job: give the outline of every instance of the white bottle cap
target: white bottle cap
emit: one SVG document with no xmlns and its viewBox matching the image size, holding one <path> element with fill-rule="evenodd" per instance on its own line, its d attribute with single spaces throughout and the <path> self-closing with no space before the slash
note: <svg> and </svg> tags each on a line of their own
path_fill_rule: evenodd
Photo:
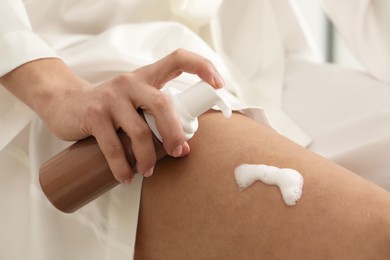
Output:
<svg viewBox="0 0 390 260">
<path fill-rule="evenodd" d="M 177 113 L 180 118 L 186 140 L 190 139 L 198 129 L 198 122 L 197 117 L 210 109 L 214 106 L 217 106 L 223 113 L 226 118 L 230 117 L 232 113 L 229 101 L 222 95 L 221 90 L 217 90 L 215 89 L 205 82 L 201 81 L 183 92 L 180 92 L 173 88 L 168 88 L 164 92 L 171 97 Z M 153 132 L 161 142 L 162 138 L 156 126 L 153 116 L 144 112 L 145 119 Z"/>
</svg>

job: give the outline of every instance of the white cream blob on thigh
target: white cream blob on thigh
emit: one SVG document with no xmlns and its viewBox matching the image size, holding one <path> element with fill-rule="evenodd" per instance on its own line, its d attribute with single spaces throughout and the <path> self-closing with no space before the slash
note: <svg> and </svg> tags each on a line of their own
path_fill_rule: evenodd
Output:
<svg viewBox="0 0 390 260">
<path fill-rule="evenodd" d="M 274 166 L 270 166 L 261 164 L 242 164 L 235 168 L 234 173 L 235 179 L 237 184 L 242 191 L 247 188 L 255 182 L 256 180 L 261 181 L 266 184 L 278 186 L 281 192 L 284 201 L 287 205 L 291 206 L 295 205 L 302 195 L 303 179 L 302 175 L 297 171 L 293 169 L 285 168 L 279 168 Z"/>
</svg>

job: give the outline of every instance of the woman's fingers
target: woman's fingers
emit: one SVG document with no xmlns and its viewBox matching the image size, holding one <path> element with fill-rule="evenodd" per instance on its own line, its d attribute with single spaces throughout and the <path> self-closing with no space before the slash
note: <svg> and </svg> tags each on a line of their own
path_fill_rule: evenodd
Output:
<svg viewBox="0 0 390 260">
<path fill-rule="evenodd" d="M 154 117 L 158 131 L 162 137 L 163 144 L 165 149 L 168 154 L 174 157 L 179 157 L 188 154 L 188 149 L 183 149 L 185 142 L 185 138 L 181 124 L 170 97 L 164 93 L 146 84 L 139 86 L 140 90 L 136 92 L 134 89 L 130 89 L 129 98 L 140 108 Z"/>
<path fill-rule="evenodd" d="M 144 73 L 145 80 L 155 87 L 161 88 L 164 84 L 180 75 L 183 72 L 194 74 L 197 74 L 200 78 L 214 87 L 219 88 L 223 87 L 224 82 L 222 77 L 211 62 L 207 59 L 199 55 L 182 49 L 178 49 L 160 60 L 150 65 L 141 68 L 136 72 Z"/>
<path fill-rule="evenodd" d="M 170 97 L 157 89 L 183 72 L 196 74 L 203 80 L 216 88 L 220 88 L 224 84 L 222 78 L 210 61 L 194 53 L 182 50 L 177 50 L 154 64 L 148 65 L 130 73 L 121 75 L 103 83 L 99 87 L 92 90 L 94 99 L 92 107 L 100 108 L 94 120 L 90 121 L 89 129 L 96 138 L 101 149 L 114 175 L 120 182 L 129 183 L 133 177 L 133 172 L 126 158 L 124 150 L 115 130 L 121 127 L 131 139 L 131 146 L 136 162 L 136 170 L 145 177 L 152 175 L 156 159 L 155 149 L 150 128 L 142 117 L 137 111 L 139 107 L 153 116 L 158 130 L 162 138 L 164 148 L 169 155 L 176 157 L 184 156 L 189 153 L 190 147 L 186 141 L 181 123 Z"/>
<path fill-rule="evenodd" d="M 168 154 L 174 157 L 179 157 L 187 154 L 183 154 L 183 147 L 185 142 L 185 138 L 181 124 L 180 120 L 176 112 L 170 97 L 167 95 L 155 89 L 150 89 L 156 91 L 153 96 L 150 100 L 146 100 L 148 108 L 148 112 L 152 114 L 155 120 L 157 128 L 162 138 L 163 143 L 164 147 Z"/>
<path fill-rule="evenodd" d="M 150 87 L 150 85 L 161 89 L 164 84 L 178 76 L 183 72 L 197 74 L 200 78 L 216 88 L 221 88 L 224 84 L 222 77 L 211 62 L 207 59 L 197 54 L 179 49 L 151 65 L 145 66 L 133 72 L 136 78 L 140 78 L 145 84 L 141 91 L 137 91 L 129 87 L 129 95 L 136 106 L 141 108 L 151 114 L 152 114 L 156 122 L 156 125 L 163 139 L 164 147 L 168 154 L 175 157 L 184 156 L 188 154 L 190 149 L 185 139 L 181 124 L 171 100 L 167 95 Z"/>
<path fill-rule="evenodd" d="M 112 123 L 110 120 L 102 118 L 99 126 L 94 129 L 92 134 L 94 135 L 102 152 L 103 153 L 114 176 L 118 181 L 126 184 L 130 183 L 133 177 L 133 172 L 128 162 L 127 162 L 123 147 L 120 141 Z"/>
<path fill-rule="evenodd" d="M 154 145 L 152 138 L 152 134 L 150 128 L 144 120 L 138 113 L 127 98 L 123 101 L 117 103 L 120 104 L 113 112 L 115 119 L 131 140 L 131 147 L 133 151 L 136 161 L 136 166 L 137 172 L 141 174 L 146 177 L 152 176 L 154 166 L 156 162 L 156 157 Z"/>
</svg>

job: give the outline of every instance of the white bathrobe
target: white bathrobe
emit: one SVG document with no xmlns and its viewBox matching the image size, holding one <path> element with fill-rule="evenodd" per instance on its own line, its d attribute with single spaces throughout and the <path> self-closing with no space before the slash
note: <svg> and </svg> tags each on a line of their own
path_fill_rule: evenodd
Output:
<svg viewBox="0 0 390 260">
<path fill-rule="evenodd" d="M 312 149 L 351 168 L 384 186 L 383 174 L 390 165 L 387 159 L 390 145 L 389 124 L 390 93 L 388 89 L 390 61 L 388 16 L 384 10 L 389 10 L 387 1 L 372 1 L 366 0 L 324 1 L 326 9 L 346 39 L 353 52 L 367 69 L 367 74 L 319 64 L 318 54 L 297 17 L 292 1 L 280 0 L 250 0 L 246 1 L 222 0 L 57 0 L 38 1 L 0 0 L 0 76 L 29 61 L 47 57 L 60 57 L 80 76 L 92 82 L 97 82 L 155 61 L 178 48 L 188 49 L 205 56 L 214 62 L 227 82 L 226 88 L 242 101 L 235 107 L 260 122 L 267 123 L 263 110 L 247 108 L 257 106 L 265 108 L 272 125 L 280 132 L 300 144 L 307 145 L 313 140 Z M 0 221 L 0 259 L 133 259 L 140 191 L 142 180 L 139 176 L 131 186 L 119 186 L 73 214 L 63 214 L 54 209 L 42 194 L 37 179 L 40 164 L 69 144 L 53 137 L 33 112 L 4 89 L 0 88 L 0 194 L 2 199 Z M 198 81 L 194 75 L 182 75 L 170 84 L 188 86 Z"/>
</svg>

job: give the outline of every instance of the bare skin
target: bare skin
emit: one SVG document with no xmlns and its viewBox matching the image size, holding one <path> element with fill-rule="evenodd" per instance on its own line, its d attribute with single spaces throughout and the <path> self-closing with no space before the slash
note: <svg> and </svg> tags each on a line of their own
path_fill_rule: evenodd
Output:
<svg viewBox="0 0 390 260">
<path fill-rule="evenodd" d="M 190 155 L 181 159 L 168 158 L 157 164 L 154 177 L 144 180 L 136 246 L 136 259 L 390 259 L 390 194 L 386 191 L 341 167 L 320 157 L 284 138 L 274 131 L 242 115 L 236 114 L 228 121 L 219 112 L 212 112 L 200 117 L 200 128 L 190 143 L 192 149 Z M 257 182 L 242 193 L 236 185 L 233 175 L 234 168 L 243 163 L 266 164 L 297 169 L 304 177 L 303 196 L 295 207 L 285 206 L 277 187 Z"/>
</svg>

